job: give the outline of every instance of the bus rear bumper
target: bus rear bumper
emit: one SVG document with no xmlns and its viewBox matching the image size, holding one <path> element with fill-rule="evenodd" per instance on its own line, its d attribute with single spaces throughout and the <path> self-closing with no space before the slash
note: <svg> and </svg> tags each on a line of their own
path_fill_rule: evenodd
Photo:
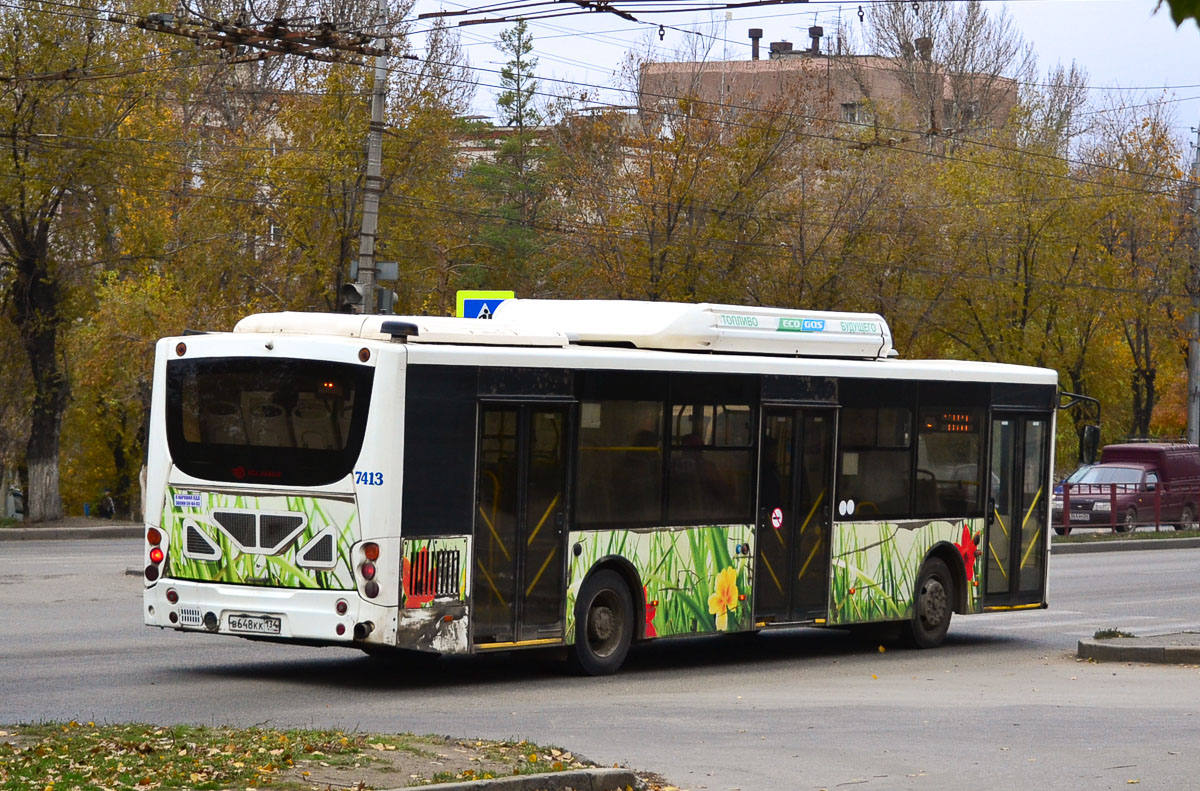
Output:
<svg viewBox="0 0 1200 791">
<path fill-rule="evenodd" d="M 167 579 L 144 590 L 143 615 L 145 625 L 189 631 L 197 631 L 251 638 L 302 641 L 308 643 L 381 645 L 394 640 L 397 609 L 365 602 L 356 591 L 326 591 L 240 586 Z M 170 602 L 167 592 L 173 592 L 176 602 Z M 345 612 L 338 614 L 343 601 Z"/>
</svg>

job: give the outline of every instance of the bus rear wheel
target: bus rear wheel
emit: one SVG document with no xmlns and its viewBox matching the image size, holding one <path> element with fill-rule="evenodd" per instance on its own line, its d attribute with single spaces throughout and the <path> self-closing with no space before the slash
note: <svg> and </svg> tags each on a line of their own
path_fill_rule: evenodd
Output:
<svg viewBox="0 0 1200 791">
<path fill-rule="evenodd" d="M 932 648 L 941 644 L 948 630 L 953 612 L 954 584 L 948 567 L 940 558 L 931 557 L 924 562 L 919 571 L 914 591 L 914 612 L 904 631 L 904 644 L 914 648 Z"/>
<path fill-rule="evenodd" d="M 632 598 L 623 578 L 615 571 L 603 569 L 590 576 L 581 587 L 575 606 L 575 640 L 570 658 L 573 668 L 580 673 L 594 676 L 611 674 L 618 670 L 627 654 L 633 638 Z"/>
</svg>

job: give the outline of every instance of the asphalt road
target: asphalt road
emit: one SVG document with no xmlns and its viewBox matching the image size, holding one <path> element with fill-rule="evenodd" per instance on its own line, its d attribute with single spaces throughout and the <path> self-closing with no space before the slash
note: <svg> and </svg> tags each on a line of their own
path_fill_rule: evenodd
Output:
<svg viewBox="0 0 1200 791">
<path fill-rule="evenodd" d="M 622 674 L 602 679 L 564 677 L 551 653 L 513 653 L 505 657 L 453 658 L 434 663 L 382 663 L 343 649 L 309 649 L 154 630 L 140 625 L 140 579 L 123 573 L 141 560 L 138 540 L 0 542 L 0 723 L 58 720 L 336 727 L 534 740 L 567 747 L 600 762 L 656 771 L 683 788 L 764 791 L 817 788 L 922 789 L 1129 788 L 1193 788 L 1200 785 L 1200 667 L 1093 664 L 1074 659 L 1075 641 L 1107 626 L 1145 634 L 1200 629 L 1200 550 L 1109 553 L 1052 557 L 1051 610 L 956 618 L 946 645 L 934 651 L 879 650 L 835 631 L 798 630 L 732 638 L 664 641 L 635 650 Z"/>
</svg>

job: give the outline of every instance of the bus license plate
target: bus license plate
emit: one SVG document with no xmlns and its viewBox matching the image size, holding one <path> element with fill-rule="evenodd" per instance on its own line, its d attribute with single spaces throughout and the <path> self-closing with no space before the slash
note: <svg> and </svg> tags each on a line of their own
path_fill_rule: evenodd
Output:
<svg viewBox="0 0 1200 791">
<path fill-rule="evenodd" d="M 228 627 L 230 631 L 260 634 L 281 634 L 281 619 L 267 616 L 231 615 L 228 618 Z"/>
</svg>

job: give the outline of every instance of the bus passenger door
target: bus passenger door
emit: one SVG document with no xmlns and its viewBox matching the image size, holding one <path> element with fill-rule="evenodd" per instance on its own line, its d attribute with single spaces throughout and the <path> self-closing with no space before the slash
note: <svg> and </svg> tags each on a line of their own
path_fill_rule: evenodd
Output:
<svg viewBox="0 0 1200 791">
<path fill-rule="evenodd" d="M 1048 500 L 1048 447 L 1051 423 L 1048 416 L 995 415 L 992 422 L 991 455 L 986 545 L 984 607 L 1004 607 L 1041 604 L 1044 600 Z"/>
<path fill-rule="evenodd" d="M 755 623 L 812 621 L 826 616 L 828 595 L 831 521 L 830 498 L 835 420 L 833 410 L 764 407 L 763 414 L 755 576 Z"/>
<path fill-rule="evenodd" d="M 565 529 L 566 507 L 565 499 L 568 410 L 567 405 L 485 404 L 480 409 L 471 616 L 473 642 L 478 646 L 562 640 L 564 627 Z"/>
</svg>

